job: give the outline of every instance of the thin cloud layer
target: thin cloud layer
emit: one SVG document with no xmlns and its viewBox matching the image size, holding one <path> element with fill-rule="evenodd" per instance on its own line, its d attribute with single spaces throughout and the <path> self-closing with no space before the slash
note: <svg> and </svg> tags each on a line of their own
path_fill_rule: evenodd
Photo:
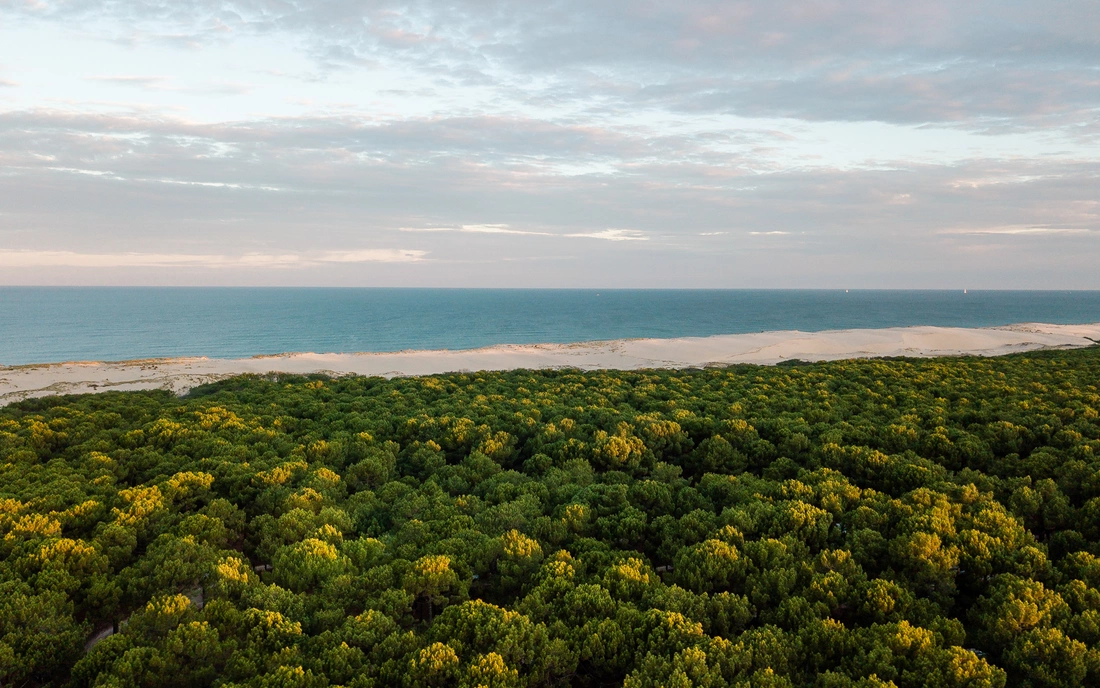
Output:
<svg viewBox="0 0 1100 688">
<path fill-rule="evenodd" d="M 423 260 L 428 251 L 414 250 L 375 249 L 342 251 L 330 251 L 314 256 L 291 254 L 268 254 L 250 253 L 236 256 L 222 255 L 132 253 L 82 253 L 67 251 L 0 250 L 0 267 L 13 268 L 41 268 L 64 267 L 89 268 L 167 267 L 236 268 L 303 268 L 325 263 L 403 263 Z"/>
<path fill-rule="evenodd" d="M 321 70 L 351 69 L 398 61 L 471 86 L 490 85 L 526 96 L 581 101 L 595 99 L 615 107 L 653 102 L 674 108 L 815 119 L 969 123 L 1004 120 L 1023 126 L 1063 115 L 1094 113 L 1098 103 L 1096 61 L 1100 41 L 1093 1 L 1065 0 L 1055 4 L 1026 1 L 924 2 L 839 0 L 778 3 L 761 0 L 687 0 L 678 3 L 617 1 L 594 3 L 571 0 L 550 4 L 514 2 L 328 2 L 286 3 L 273 0 L 149 2 L 103 4 L 85 1 L 28 3 L 10 0 L 0 5 L 16 18 L 52 20 L 63 25 L 91 21 L 111 28 L 115 39 L 133 44 L 176 43 L 199 48 L 251 36 L 288 36 L 296 39 Z"/>
<path fill-rule="evenodd" d="M 97 75 L 86 77 L 89 81 L 110 83 L 136 86 L 141 87 L 156 87 L 170 79 L 164 76 L 117 75 Z"/>
<path fill-rule="evenodd" d="M 365 263 L 372 262 L 393 263 L 416 262 L 424 259 L 428 252 L 421 250 L 374 249 L 338 251 L 327 252 L 316 258 L 317 262 L 328 263 Z"/>
<path fill-rule="evenodd" d="M 642 233 L 635 230 L 615 229 L 607 229 L 597 232 L 567 234 L 564 236 L 575 238 L 580 238 L 601 239 L 609 241 L 647 241 L 649 238 Z"/>
<path fill-rule="evenodd" d="M 948 230 L 941 233 L 948 234 L 975 235 L 1017 235 L 1021 236 L 1038 235 L 1081 234 L 1088 234 L 1093 231 L 1085 228 L 1055 227 L 1042 227 L 1011 226 L 1007 227 L 1000 227 L 969 229 Z"/>
<path fill-rule="evenodd" d="M 0 0 L 0 38 L 21 60 L 0 66 L 0 282 L 147 280 L 160 273 L 195 283 L 248 282 L 508 286 L 883 286 L 1100 287 L 1094 264 L 1100 250 L 1100 46 L 1094 1 L 907 2 L 706 0 L 542 4 L 513 2 L 287 2 L 264 0 L 98 3 L 87 0 Z"/>
<path fill-rule="evenodd" d="M 455 232 L 483 234 L 529 236 L 567 238 L 601 239 L 609 241 L 645 241 L 649 239 L 644 233 L 636 230 L 616 229 L 606 229 L 599 231 L 576 233 L 558 233 L 547 231 L 535 231 L 514 229 L 505 224 L 475 224 L 456 227 L 435 227 L 413 228 L 403 227 L 399 231 L 408 232 Z"/>
</svg>

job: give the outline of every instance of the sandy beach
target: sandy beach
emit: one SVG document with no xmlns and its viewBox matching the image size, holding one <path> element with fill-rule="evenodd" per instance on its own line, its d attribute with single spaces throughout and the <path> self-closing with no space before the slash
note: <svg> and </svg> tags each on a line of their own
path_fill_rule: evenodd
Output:
<svg viewBox="0 0 1100 688">
<path fill-rule="evenodd" d="M 1100 323 L 1081 325 L 1057 325 L 1030 323 L 992 328 L 915 327 L 811 332 L 783 331 L 691 338 L 621 340 L 567 344 L 503 345 L 467 350 L 404 351 L 385 353 L 296 353 L 239 359 L 183 358 L 112 362 L 75 362 L 7 367 L 0 367 L 0 405 L 34 397 L 119 390 L 166 389 L 181 395 L 192 387 L 245 373 L 323 373 L 333 375 L 370 375 L 390 377 L 466 371 L 555 368 L 598 369 L 692 368 L 742 363 L 773 364 L 792 359 L 815 361 L 892 356 L 927 357 L 969 355 L 992 356 L 1031 350 L 1088 346 L 1100 337 Z"/>
</svg>

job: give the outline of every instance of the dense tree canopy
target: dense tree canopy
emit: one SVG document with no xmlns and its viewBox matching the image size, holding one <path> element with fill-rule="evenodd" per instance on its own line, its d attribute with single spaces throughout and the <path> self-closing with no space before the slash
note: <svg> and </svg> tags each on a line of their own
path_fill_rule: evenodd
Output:
<svg viewBox="0 0 1100 688">
<path fill-rule="evenodd" d="M 553 686 L 995 687 L 1100 685 L 1100 348 L 986 359 L 878 360 L 668 372 L 516 371 L 407 378 L 239 377 L 176 398 L 166 392 L 118 393 L 33 400 L 0 409 L 0 683 L 4 686 Z"/>
</svg>

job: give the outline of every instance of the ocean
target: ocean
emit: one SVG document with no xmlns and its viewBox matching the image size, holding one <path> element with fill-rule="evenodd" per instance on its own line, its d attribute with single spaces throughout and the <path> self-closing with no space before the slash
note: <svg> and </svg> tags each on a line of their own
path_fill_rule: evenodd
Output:
<svg viewBox="0 0 1100 688">
<path fill-rule="evenodd" d="M 994 291 L 818 290 L 544 290 L 507 289 L 0 287 L 0 364 L 13 365 L 81 360 L 123 360 L 157 357 L 201 356 L 232 358 L 291 352 L 371 352 L 413 349 L 465 349 L 505 343 L 557 343 L 643 337 L 664 338 L 796 329 L 806 331 L 923 325 L 977 327 L 1033 322 L 1066 324 L 1100 322 L 1100 291 Z"/>
</svg>

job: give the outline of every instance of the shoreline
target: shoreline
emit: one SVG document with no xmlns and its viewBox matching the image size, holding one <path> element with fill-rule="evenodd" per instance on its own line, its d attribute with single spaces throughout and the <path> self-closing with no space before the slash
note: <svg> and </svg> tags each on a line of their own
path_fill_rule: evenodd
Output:
<svg viewBox="0 0 1100 688">
<path fill-rule="evenodd" d="M 466 350 L 412 350 L 372 353 L 290 353 L 231 359 L 200 357 L 145 359 L 111 362 L 86 361 L 0 366 L 0 406 L 30 398 L 54 395 L 110 391 L 164 389 L 180 395 L 199 385 L 247 373 L 358 375 L 393 377 L 444 373 L 524 369 L 633 370 L 651 368 L 677 369 L 719 367 L 743 363 L 773 365 L 787 360 L 818 361 L 881 357 L 994 356 L 1027 351 L 1087 347 L 1100 340 L 1100 323 L 1074 325 L 1023 323 L 999 327 L 965 328 L 922 326 L 806 332 L 795 330 L 663 339 L 628 339 L 560 344 L 498 345 Z"/>
</svg>

